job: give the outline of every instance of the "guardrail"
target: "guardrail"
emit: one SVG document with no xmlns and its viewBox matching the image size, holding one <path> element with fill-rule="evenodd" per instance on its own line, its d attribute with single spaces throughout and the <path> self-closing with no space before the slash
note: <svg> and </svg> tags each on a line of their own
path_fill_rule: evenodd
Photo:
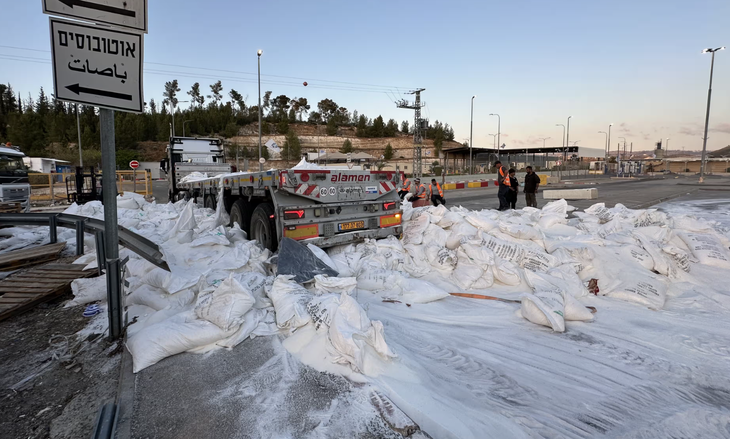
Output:
<svg viewBox="0 0 730 439">
<path fill-rule="evenodd" d="M 0 215 L 0 226 L 19 226 L 23 225 L 34 226 L 48 226 L 50 230 L 50 243 L 57 243 L 57 227 L 64 227 L 76 230 L 76 241 L 77 255 L 83 255 L 84 243 L 84 232 L 94 234 L 96 239 L 96 247 L 100 274 L 103 267 L 105 258 L 104 245 L 104 238 L 105 224 L 103 220 L 80 216 L 60 213 L 6 213 Z M 170 270 L 158 246 L 150 240 L 130 231 L 122 226 L 118 226 L 119 243 L 153 264 L 168 271 Z"/>
<path fill-rule="evenodd" d="M 75 173 L 28 173 L 31 186 L 31 202 L 40 202 L 49 201 L 53 203 L 60 201 L 66 201 L 68 197 L 67 193 L 66 182 L 66 178 L 75 179 Z M 152 185 L 151 172 L 143 170 L 133 171 L 125 171 L 116 171 L 116 179 L 117 189 L 119 193 L 125 192 L 134 192 L 146 196 L 152 195 Z"/>
</svg>

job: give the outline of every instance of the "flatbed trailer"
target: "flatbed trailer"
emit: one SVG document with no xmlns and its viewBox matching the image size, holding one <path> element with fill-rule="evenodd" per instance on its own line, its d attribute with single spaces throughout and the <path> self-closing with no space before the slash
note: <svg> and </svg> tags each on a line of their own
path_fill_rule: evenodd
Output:
<svg viewBox="0 0 730 439">
<path fill-rule="evenodd" d="M 381 238 L 402 233 L 401 218 L 401 201 L 398 195 L 399 178 L 395 171 L 382 171 L 327 169 L 294 169 L 243 173 L 234 173 L 186 182 L 175 182 L 178 198 L 191 199 L 207 208 L 216 209 L 220 202 L 230 216 L 231 225 L 237 223 L 248 235 L 250 239 L 255 239 L 264 247 L 275 252 L 282 237 L 288 237 L 304 243 L 311 243 L 322 248 L 359 241 L 368 238 Z"/>
</svg>

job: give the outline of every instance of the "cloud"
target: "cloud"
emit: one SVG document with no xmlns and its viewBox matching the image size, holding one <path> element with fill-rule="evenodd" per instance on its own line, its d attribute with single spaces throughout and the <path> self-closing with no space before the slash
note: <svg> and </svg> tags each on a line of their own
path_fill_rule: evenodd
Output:
<svg viewBox="0 0 730 439">
<path fill-rule="evenodd" d="M 695 136 L 702 135 L 702 129 L 697 127 L 693 125 L 694 126 L 684 126 L 679 129 L 678 133 L 684 135 L 691 136 Z"/>
<path fill-rule="evenodd" d="M 730 134 L 730 123 L 722 123 L 717 125 L 712 128 L 710 128 L 710 131 L 720 132 L 723 133 Z"/>
</svg>

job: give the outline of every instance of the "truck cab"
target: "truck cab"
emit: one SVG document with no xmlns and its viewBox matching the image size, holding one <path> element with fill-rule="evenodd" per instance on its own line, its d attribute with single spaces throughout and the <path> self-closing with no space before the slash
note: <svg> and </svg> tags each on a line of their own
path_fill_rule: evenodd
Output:
<svg viewBox="0 0 730 439">
<path fill-rule="evenodd" d="M 219 174 L 230 173 L 232 169 L 231 165 L 226 163 L 222 140 L 217 138 L 172 137 L 167 148 L 167 159 L 162 169 L 167 173 L 170 201 L 176 201 L 186 194 L 180 192 L 178 185 L 188 176 L 194 173 L 199 173 L 214 176 Z"/>
<path fill-rule="evenodd" d="M 5 210 L 15 210 L 23 212 L 30 212 L 30 201 L 31 187 L 29 183 L 28 172 L 23 160 L 25 154 L 17 147 L 8 144 L 5 146 L 0 147 L 0 206 Z"/>
</svg>

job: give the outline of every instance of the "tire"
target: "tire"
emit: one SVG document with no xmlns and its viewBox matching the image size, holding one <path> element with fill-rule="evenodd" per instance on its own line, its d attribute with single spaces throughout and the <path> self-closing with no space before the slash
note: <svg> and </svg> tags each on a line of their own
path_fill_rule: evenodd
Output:
<svg viewBox="0 0 730 439">
<path fill-rule="evenodd" d="M 175 195 L 174 200 L 176 202 L 182 200 L 189 201 L 190 197 L 190 195 L 188 191 L 183 191 L 179 192 Z"/>
<path fill-rule="evenodd" d="M 238 223 L 240 227 L 247 235 L 251 239 L 250 227 L 252 215 L 252 209 L 250 205 L 242 199 L 238 199 L 231 205 L 230 216 L 230 224 L 231 228 L 235 223 Z"/>
<path fill-rule="evenodd" d="M 252 215 L 250 224 L 251 232 L 250 239 L 255 240 L 264 248 L 268 249 L 272 252 L 276 251 L 278 247 L 278 240 L 274 215 L 275 215 L 273 206 L 269 203 L 262 203 L 257 206 Z"/>
<path fill-rule="evenodd" d="M 206 195 L 205 198 L 204 203 L 204 207 L 209 209 L 216 210 L 217 205 L 216 198 L 214 195 Z"/>
</svg>

